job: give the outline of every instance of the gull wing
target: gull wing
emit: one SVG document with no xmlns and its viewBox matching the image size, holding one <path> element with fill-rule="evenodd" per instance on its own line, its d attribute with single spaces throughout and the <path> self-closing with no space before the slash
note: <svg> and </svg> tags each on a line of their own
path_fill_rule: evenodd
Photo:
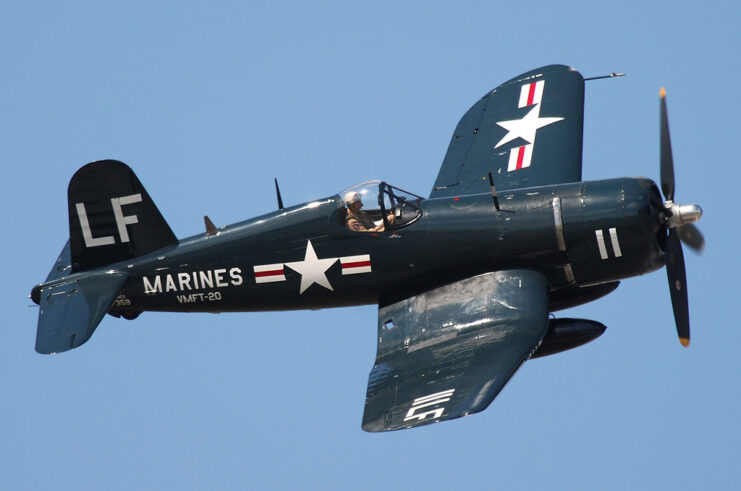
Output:
<svg viewBox="0 0 741 491">
<path fill-rule="evenodd" d="M 509 270 L 483 274 L 433 289 L 379 309 L 378 348 L 375 364 L 370 374 L 362 426 L 365 431 L 374 432 L 414 427 L 456 418 L 481 411 L 487 407 L 517 370 L 538 347 L 548 327 L 548 307 L 547 280 L 541 273 L 528 270 Z"/>
<path fill-rule="evenodd" d="M 583 127 L 584 79 L 578 71 L 562 65 L 551 65 L 522 74 L 506 82 L 485 95 L 462 117 L 455 130 L 431 194 L 430 198 L 454 196 L 489 192 L 488 174 L 492 173 L 493 183 L 500 190 L 581 181 Z"/>
</svg>

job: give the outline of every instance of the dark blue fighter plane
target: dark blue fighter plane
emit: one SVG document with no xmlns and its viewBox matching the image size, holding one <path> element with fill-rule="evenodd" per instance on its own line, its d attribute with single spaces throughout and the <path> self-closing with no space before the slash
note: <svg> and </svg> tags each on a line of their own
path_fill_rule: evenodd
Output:
<svg viewBox="0 0 741 491">
<path fill-rule="evenodd" d="M 366 182 L 331 196 L 285 208 L 278 192 L 278 211 L 218 229 L 206 218 L 206 233 L 178 240 L 131 169 L 120 161 L 108 160 L 86 164 L 72 177 L 68 190 L 70 238 L 45 282 L 33 288 L 31 298 L 40 305 L 36 345 L 38 353 L 56 353 L 76 348 L 88 340 L 106 313 L 132 320 L 144 311 L 219 312 L 309 309 L 378 304 L 377 357 L 368 382 L 362 429 L 375 432 L 420 426 L 468 415 L 485 409 L 525 360 L 577 347 L 599 336 L 606 326 L 591 320 L 550 318 L 549 313 L 595 300 L 615 290 L 620 280 L 666 267 L 677 329 L 682 344 L 689 344 L 689 317 L 681 239 L 694 249 L 701 249 L 705 240 L 692 223 L 702 216 L 699 206 L 674 204 L 674 176 L 663 88 L 661 95 L 661 195 L 655 182 L 642 177 L 581 182 L 584 78 L 572 68 L 555 64 L 519 75 L 484 95 L 463 117 L 456 128 L 432 191 L 426 199 L 381 181 Z"/>
</svg>

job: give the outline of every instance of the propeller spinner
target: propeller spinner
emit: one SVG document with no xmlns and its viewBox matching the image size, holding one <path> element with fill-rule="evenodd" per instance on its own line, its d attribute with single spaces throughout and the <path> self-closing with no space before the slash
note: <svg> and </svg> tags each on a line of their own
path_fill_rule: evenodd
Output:
<svg viewBox="0 0 741 491">
<path fill-rule="evenodd" d="M 700 219 L 702 215 L 702 210 L 697 204 L 683 205 L 674 203 L 675 185 L 674 169 L 666 103 L 666 90 L 662 87 L 660 91 L 660 169 L 661 189 L 666 201 L 664 205 L 666 209 L 666 223 L 669 233 L 665 252 L 666 256 L 666 267 L 676 327 L 680 342 L 685 347 L 689 345 L 690 335 L 688 300 L 686 284 L 686 273 L 681 241 L 698 253 L 704 248 L 704 238 L 698 229 L 692 224 Z"/>
</svg>

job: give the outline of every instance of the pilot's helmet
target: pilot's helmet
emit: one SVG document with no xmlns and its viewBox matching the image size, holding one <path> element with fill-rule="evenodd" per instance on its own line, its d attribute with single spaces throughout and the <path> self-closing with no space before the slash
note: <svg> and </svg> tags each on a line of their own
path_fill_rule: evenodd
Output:
<svg viewBox="0 0 741 491">
<path fill-rule="evenodd" d="M 361 201 L 361 197 L 360 193 L 355 191 L 347 192 L 344 198 L 346 206 L 350 207 L 353 203 Z"/>
</svg>

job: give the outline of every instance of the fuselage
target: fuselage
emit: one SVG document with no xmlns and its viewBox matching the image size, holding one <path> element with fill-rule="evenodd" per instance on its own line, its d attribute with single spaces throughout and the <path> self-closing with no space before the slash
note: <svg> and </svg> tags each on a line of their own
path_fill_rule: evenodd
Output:
<svg viewBox="0 0 741 491">
<path fill-rule="evenodd" d="M 113 306 L 112 314 L 145 311 L 217 312 L 310 309 L 393 302 L 399 297 L 485 272 L 514 268 L 536 269 L 547 275 L 551 292 L 572 292 L 578 302 L 583 288 L 650 272 L 663 266 L 662 235 L 662 202 L 655 184 L 646 178 L 627 178 L 564 184 L 506 191 L 499 194 L 500 210 L 496 210 L 491 194 L 485 194 L 423 200 L 418 203 L 420 216 L 406 226 L 376 233 L 352 232 L 345 225 L 345 208 L 340 196 L 328 197 L 227 226 L 214 235 L 198 234 L 131 262 L 111 265 L 110 269 L 125 271 L 129 276 Z"/>
</svg>

